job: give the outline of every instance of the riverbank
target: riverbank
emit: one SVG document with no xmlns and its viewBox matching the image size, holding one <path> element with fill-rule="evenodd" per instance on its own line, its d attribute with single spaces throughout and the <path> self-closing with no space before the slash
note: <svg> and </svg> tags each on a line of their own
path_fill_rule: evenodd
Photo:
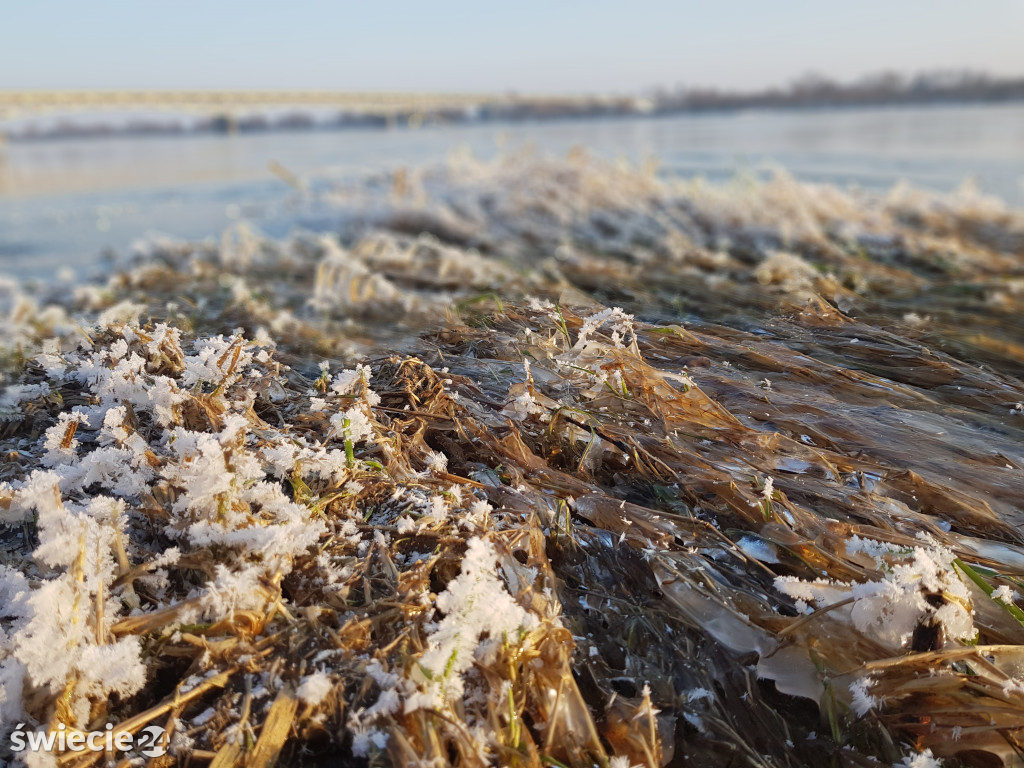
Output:
<svg viewBox="0 0 1024 768">
<path fill-rule="evenodd" d="M 948 197 L 902 187 L 885 196 L 775 178 L 714 183 L 670 179 L 575 152 L 565 161 L 520 154 L 483 162 L 465 158 L 324 193 L 334 232 L 272 239 L 238 223 L 216 243 L 152 241 L 105 284 L 50 284 L 29 292 L 9 281 L 0 294 L 4 359 L 1 589 L 11 606 L 0 636 L 1 721 L 33 728 L 167 728 L 173 755 L 234 765 L 364 758 L 370 763 L 642 765 L 747 761 L 757 765 L 894 763 L 915 752 L 1013 764 L 1024 725 L 1018 648 L 1024 644 L 1022 515 L 1024 414 L 1024 217 L 998 200 L 968 190 Z"/>
</svg>

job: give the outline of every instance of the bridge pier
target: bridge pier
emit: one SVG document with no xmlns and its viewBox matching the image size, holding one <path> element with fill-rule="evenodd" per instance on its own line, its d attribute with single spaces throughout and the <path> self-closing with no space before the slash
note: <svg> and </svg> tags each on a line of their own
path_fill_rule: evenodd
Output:
<svg viewBox="0 0 1024 768">
<path fill-rule="evenodd" d="M 6 192 L 11 188 L 12 182 L 9 172 L 8 166 L 7 149 L 8 138 L 6 133 L 0 129 L 0 192 Z"/>
<path fill-rule="evenodd" d="M 216 131 L 233 137 L 239 135 L 239 119 L 235 112 L 231 111 L 222 113 L 216 115 L 213 120 L 213 126 Z"/>
</svg>

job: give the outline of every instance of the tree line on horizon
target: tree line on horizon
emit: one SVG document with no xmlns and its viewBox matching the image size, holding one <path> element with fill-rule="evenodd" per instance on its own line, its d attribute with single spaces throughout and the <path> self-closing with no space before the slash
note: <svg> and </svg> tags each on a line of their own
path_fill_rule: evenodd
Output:
<svg viewBox="0 0 1024 768">
<path fill-rule="evenodd" d="M 911 75 L 894 71 L 872 73 L 852 82 L 841 82 L 812 71 L 786 86 L 739 92 L 715 88 L 680 86 L 672 90 L 658 89 L 652 95 L 655 112 L 673 112 L 766 107 L 860 106 L 894 104 L 921 104 L 943 102 L 990 102 L 1024 100 L 1024 77 L 1008 77 L 970 70 L 943 70 Z"/>
</svg>

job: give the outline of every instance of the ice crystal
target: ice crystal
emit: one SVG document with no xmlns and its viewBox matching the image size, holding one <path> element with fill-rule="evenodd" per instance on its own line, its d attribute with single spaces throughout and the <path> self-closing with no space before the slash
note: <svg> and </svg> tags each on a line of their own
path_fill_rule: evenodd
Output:
<svg viewBox="0 0 1024 768">
<path fill-rule="evenodd" d="M 855 712 L 858 716 L 862 716 L 872 709 L 878 706 L 878 699 L 868 693 L 873 681 L 869 678 L 861 678 L 851 683 L 849 687 L 852 697 L 852 706 Z"/>
<path fill-rule="evenodd" d="M 299 699 L 308 704 L 314 706 L 320 704 L 327 696 L 333 688 L 333 684 L 328 675 L 323 672 L 317 672 L 304 678 L 296 690 L 296 694 Z"/>
<path fill-rule="evenodd" d="M 419 684 L 419 690 L 406 698 L 405 711 L 410 712 L 420 708 L 435 708 L 462 695 L 464 685 L 462 676 L 476 660 L 482 661 L 499 646 L 504 638 L 536 623 L 536 618 L 520 607 L 495 573 L 497 554 L 488 540 L 475 536 L 469 540 L 460 573 L 437 598 L 436 607 L 444 616 L 429 635 L 427 650 L 416 664 L 413 680 Z"/>
<path fill-rule="evenodd" d="M 976 635 L 969 591 L 953 567 L 955 556 L 950 550 L 936 545 L 920 546 L 904 552 L 893 553 L 886 545 L 858 540 L 850 543 L 851 551 L 874 554 L 885 575 L 880 580 L 851 584 L 821 579 L 811 582 L 788 576 L 776 577 L 775 584 L 777 589 L 791 597 L 823 607 L 847 598 L 853 598 L 847 616 L 857 630 L 893 648 L 904 648 L 911 639 L 916 628 L 924 622 L 935 621 L 943 628 L 944 636 L 952 640 L 971 641 Z M 944 599 L 937 604 L 927 599 L 930 594 L 944 595 Z"/>
<path fill-rule="evenodd" d="M 923 750 L 925 751 L 904 756 L 899 763 L 894 764 L 894 768 L 942 768 L 942 761 L 934 757 L 930 749 Z"/>
</svg>

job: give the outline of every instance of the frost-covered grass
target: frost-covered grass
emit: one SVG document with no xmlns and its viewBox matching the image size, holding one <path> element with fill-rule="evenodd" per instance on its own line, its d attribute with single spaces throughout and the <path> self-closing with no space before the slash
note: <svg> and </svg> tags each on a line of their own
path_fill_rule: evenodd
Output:
<svg viewBox="0 0 1024 768">
<path fill-rule="evenodd" d="M 352 736 L 347 748 L 358 756 L 381 752 L 399 722 L 464 707 L 463 698 L 474 692 L 486 712 L 488 683 L 473 676 L 475 664 L 498 665 L 497 689 L 511 702 L 518 694 L 515 656 L 537 652 L 560 626 L 549 583 L 547 600 L 522 602 L 541 571 L 534 565 L 515 575 L 516 595 L 495 569 L 508 552 L 499 533 L 482 526 L 492 510 L 467 479 L 448 476 L 425 443 L 402 445 L 403 430 L 382 414 L 367 365 L 323 375 L 303 389 L 274 358 L 272 345 L 238 336 L 191 337 L 167 326 L 110 325 L 68 351 L 51 347 L 13 396 L 21 406 L 58 392 L 81 403 L 56 415 L 37 441 L 39 468 L 0 487 L 4 522 L 30 525 L 36 542 L 29 571 L 3 565 L 0 586 L 9 599 L 0 663 L 4 683 L 3 722 L 87 729 L 96 722 L 124 715 L 134 701 L 155 717 L 165 717 L 162 696 L 183 697 L 217 672 L 252 676 L 270 650 L 280 655 L 276 666 L 258 673 L 258 688 L 285 692 L 310 708 L 308 728 L 322 729 L 326 710 L 354 681 L 355 670 L 365 670 L 380 687 L 375 703 L 336 712 Z M 342 641 L 347 632 L 362 633 L 366 611 L 391 625 L 385 631 L 414 630 L 394 655 Z M 471 746 L 479 760 L 511 746 L 498 723 L 488 725 L 482 711 Z M 435 595 L 426 582 L 440 558 L 447 561 L 465 547 L 460 573 Z M 222 733 L 251 731 L 266 710 L 249 707 L 244 719 Z M 377 601 L 390 602 L 413 614 L 403 621 Z M 182 676 L 170 688 L 157 679 L 174 669 Z M 214 716 L 232 718 L 230 695 Z M 174 750 L 186 755 L 193 742 L 182 736 Z M 305 645 L 289 662 L 288 646 L 296 641 Z M 372 697 L 371 689 L 356 693 L 350 704 Z M 595 738 L 579 746 L 603 753 Z M 436 551 L 441 541 L 456 551 Z"/>
<path fill-rule="evenodd" d="M 520 157 L 486 164 L 457 159 L 384 193 L 335 194 L 340 234 L 270 241 L 242 227 L 214 246 L 151 242 L 136 265 L 100 285 L 0 286 L 0 729 L 168 728 L 174 761 L 226 765 L 316 764 L 324 759 L 398 765 L 653 766 L 669 763 L 927 765 L 944 758 L 1014 762 L 1023 732 L 1024 544 L 1017 528 L 1024 478 L 1020 329 L 1023 226 L 1019 215 L 970 192 L 939 199 L 900 189 L 884 200 L 798 183 L 782 175 L 770 184 L 666 183 L 644 172 L 602 165 L 577 154 L 563 162 Z M 99 756 L 33 756 L 36 765 L 86 766 Z"/>
</svg>

